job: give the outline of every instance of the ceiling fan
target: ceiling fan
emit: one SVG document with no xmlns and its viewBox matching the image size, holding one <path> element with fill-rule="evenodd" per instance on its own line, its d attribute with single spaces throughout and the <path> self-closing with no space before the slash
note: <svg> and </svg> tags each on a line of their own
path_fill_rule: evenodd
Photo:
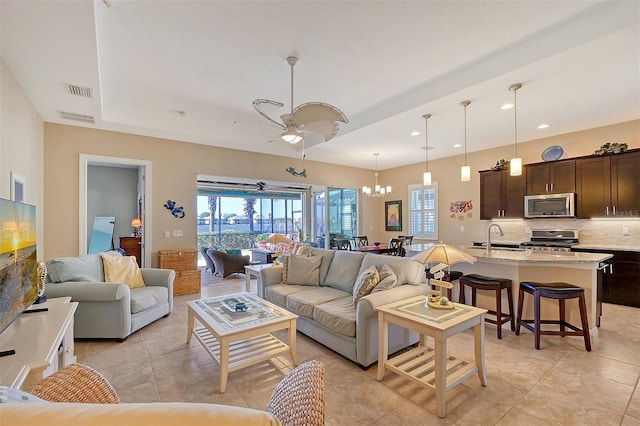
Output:
<svg viewBox="0 0 640 426">
<path fill-rule="evenodd" d="M 282 129 L 281 139 L 293 145 L 297 144 L 301 141 L 308 147 L 327 141 L 334 137 L 338 131 L 338 122 L 348 123 L 348 120 L 342 111 L 331 105 L 319 102 L 308 102 L 293 108 L 293 89 L 294 67 L 298 61 L 298 57 L 290 56 L 287 61 L 291 68 L 291 113 L 281 114 L 278 119 L 277 110 L 283 107 L 284 103 L 266 99 L 255 99 L 252 104 L 258 113 Z"/>
</svg>

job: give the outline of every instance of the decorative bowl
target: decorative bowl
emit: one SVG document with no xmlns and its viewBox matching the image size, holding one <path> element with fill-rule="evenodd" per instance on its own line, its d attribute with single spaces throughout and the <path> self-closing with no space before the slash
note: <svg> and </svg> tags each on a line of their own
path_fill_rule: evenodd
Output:
<svg viewBox="0 0 640 426">
<path fill-rule="evenodd" d="M 382 243 L 378 242 L 375 242 L 373 243 L 375 247 L 376 245 L 376 247 L 380 245 Z"/>
</svg>

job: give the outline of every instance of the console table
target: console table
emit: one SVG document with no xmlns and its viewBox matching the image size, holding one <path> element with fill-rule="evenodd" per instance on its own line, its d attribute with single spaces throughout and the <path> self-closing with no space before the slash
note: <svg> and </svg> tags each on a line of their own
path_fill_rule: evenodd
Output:
<svg viewBox="0 0 640 426">
<path fill-rule="evenodd" d="M 8 327 L 0 335 L 0 351 L 15 349 L 15 354 L 0 358 L 0 385 L 16 388 L 27 388 L 61 368 L 76 362 L 73 335 L 74 314 L 78 306 L 78 302 L 72 302 L 70 297 L 48 299 L 45 303 L 31 306 L 31 310 L 48 308 L 47 311 L 39 312 L 23 313 Z"/>
</svg>

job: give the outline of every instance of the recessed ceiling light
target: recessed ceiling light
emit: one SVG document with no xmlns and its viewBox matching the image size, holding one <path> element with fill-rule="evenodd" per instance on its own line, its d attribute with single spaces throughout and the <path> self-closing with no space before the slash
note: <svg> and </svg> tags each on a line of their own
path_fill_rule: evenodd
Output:
<svg viewBox="0 0 640 426">
<path fill-rule="evenodd" d="M 506 110 L 510 109 L 514 107 L 514 105 L 510 103 L 506 103 L 504 104 L 500 107 L 502 110 Z"/>
<path fill-rule="evenodd" d="M 461 144 L 457 144 L 453 145 L 454 148 L 458 148 L 462 146 Z"/>
<path fill-rule="evenodd" d="M 413 131 L 412 133 L 411 131 L 411 136 L 417 136 L 421 134 L 419 131 Z"/>
<path fill-rule="evenodd" d="M 543 123 L 539 125 L 536 127 L 539 129 L 545 129 L 549 127 L 549 124 L 545 123 Z"/>
</svg>

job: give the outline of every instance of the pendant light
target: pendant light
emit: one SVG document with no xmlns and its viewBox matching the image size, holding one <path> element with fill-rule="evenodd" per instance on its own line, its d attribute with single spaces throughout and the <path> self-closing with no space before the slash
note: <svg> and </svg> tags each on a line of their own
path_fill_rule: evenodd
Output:
<svg viewBox="0 0 640 426">
<path fill-rule="evenodd" d="M 428 171 L 428 120 L 431 116 L 431 114 L 424 114 L 423 116 L 425 119 L 425 171 L 423 174 L 423 186 L 427 186 L 431 185 L 432 181 L 431 176 L 431 172 Z"/>
<path fill-rule="evenodd" d="M 392 189 L 391 186 L 382 187 L 378 182 L 379 171 L 378 173 L 378 159 L 379 153 L 374 153 L 376 160 L 376 170 L 374 174 L 375 178 L 375 185 L 372 192 L 372 187 L 364 186 L 362 187 L 362 191 L 363 195 L 366 195 L 372 197 L 382 197 L 388 194 L 391 194 Z"/>
<path fill-rule="evenodd" d="M 461 181 L 466 182 L 470 181 L 470 177 L 471 173 L 470 166 L 467 165 L 467 107 L 472 101 L 466 100 L 460 103 L 464 108 L 464 164 L 461 168 Z"/>
<path fill-rule="evenodd" d="M 513 91 L 514 95 L 514 136 L 515 156 L 510 161 L 509 167 L 511 176 L 518 176 L 522 175 L 522 158 L 518 157 L 517 150 L 517 90 L 522 87 L 522 83 L 515 83 L 510 86 L 508 90 Z"/>
</svg>

